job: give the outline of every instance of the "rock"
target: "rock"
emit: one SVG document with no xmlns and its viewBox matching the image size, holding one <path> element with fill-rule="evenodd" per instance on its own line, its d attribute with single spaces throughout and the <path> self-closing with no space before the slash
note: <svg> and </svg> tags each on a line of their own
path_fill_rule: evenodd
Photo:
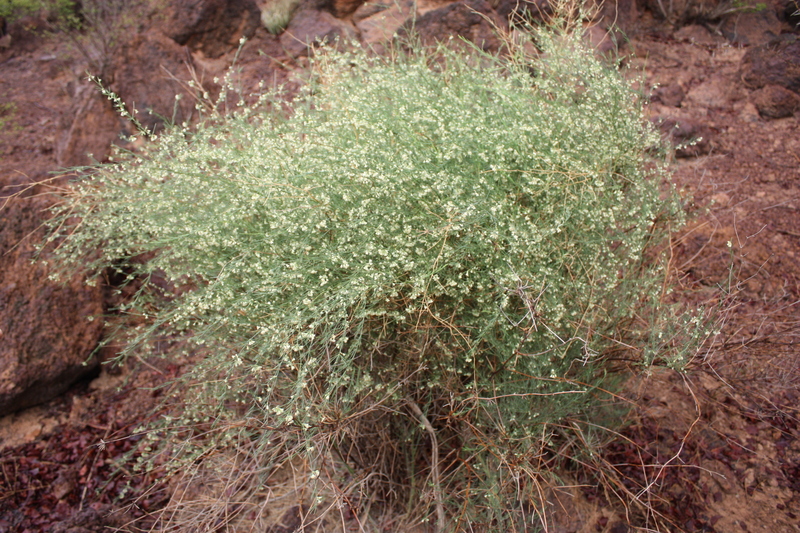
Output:
<svg viewBox="0 0 800 533">
<path fill-rule="evenodd" d="M 680 107 L 685 96 L 683 88 L 678 84 L 669 84 L 671 85 L 661 86 L 656 88 L 651 96 L 651 102 L 659 102 L 670 107 Z"/>
<path fill-rule="evenodd" d="M 501 43 L 495 32 L 495 27 L 503 28 L 507 25 L 485 0 L 465 0 L 450 4 L 440 8 L 429 11 L 415 20 L 408 20 L 397 34 L 402 38 L 408 35 L 413 27 L 424 45 L 432 45 L 451 36 L 456 37 L 462 37 L 472 42 L 484 51 L 496 52 L 501 48 Z"/>
<path fill-rule="evenodd" d="M 121 130 L 120 116 L 116 113 L 111 104 L 99 91 L 95 84 L 84 84 L 77 87 L 73 96 L 74 103 L 70 110 L 62 116 L 59 122 L 59 137 L 56 147 L 58 165 L 62 168 L 89 165 L 96 161 L 105 161 L 110 154 L 112 142 L 117 139 Z"/>
<path fill-rule="evenodd" d="M 516 23 L 532 22 L 536 20 L 544 20 L 553 13 L 551 0 L 494 0 L 491 4 L 499 17 L 504 21 L 509 21 Z"/>
<path fill-rule="evenodd" d="M 133 36 L 132 40 L 121 46 L 118 54 L 112 66 L 113 80 L 111 87 L 126 103 L 132 112 L 134 106 L 138 113 L 136 117 L 147 129 L 160 128 L 165 120 L 181 123 L 190 119 L 194 112 L 194 103 L 191 98 L 183 98 L 176 103 L 176 95 L 184 93 L 184 88 L 190 77 L 190 69 L 194 67 L 191 56 L 186 49 L 156 31 L 150 31 Z M 127 121 L 122 121 L 127 135 L 136 134 L 135 128 Z"/>
<path fill-rule="evenodd" d="M 780 34 L 781 24 L 774 10 L 769 8 L 752 12 L 733 13 L 726 16 L 720 27 L 720 33 L 734 45 L 757 45 L 766 44 Z"/>
<path fill-rule="evenodd" d="M 351 15 L 363 4 L 365 0 L 330 0 L 328 8 L 335 17 L 340 18 L 345 18 Z"/>
<path fill-rule="evenodd" d="M 789 117 L 800 109 L 800 95 L 781 86 L 769 84 L 755 91 L 752 96 L 752 100 L 759 113 L 762 117 L 775 119 Z"/>
<path fill-rule="evenodd" d="M 144 34 L 137 34 L 132 41 L 122 44 L 109 69 L 108 80 L 113 80 L 107 87 L 120 96 L 130 112 L 137 111 L 136 117 L 145 128 L 156 131 L 163 127 L 164 119 L 180 123 L 191 118 L 194 108 L 190 98 L 184 98 L 176 103 L 176 95 L 184 93 L 184 88 L 173 78 L 189 80 L 188 68 L 194 65 L 186 49 L 158 32 L 152 31 Z M 135 126 L 117 112 L 95 84 L 83 84 L 74 89 L 72 108 L 59 120 L 59 137 L 56 148 L 58 164 L 63 167 L 89 165 L 96 161 L 104 162 L 110 154 L 112 144 L 129 147 L 121 136 L 138 135 Z"/>
<path fill-rule="evenodd" d="M 734 111 L 737 111 L 739 116 L 740 120 L 747 123 L 754 123 L 758 122 L 760 118 L 760 114 L 755 106 L 752 102 L 745 102 L 738 106 L 734 106 Z"/>
<path fill-rule="evenodd" d="M 36 199 L 28 198 L 11 201 L 0 213 L 0 416 L 45 402 L 64 392 L 77 380 L 97 370 L 98 362 L 91 355 L 99 341 L 102 330 L 102 319 L 88 321 L 89 316 L 100 317 L 103 311 L 103 297 L 100 289 L 86 287 L 77 276 L 64 285 L 48 281 L 48 268 L 40 263 L 31 263 L 34 258 L 31 234 L 36 234 L 41 222 L 41 212 L 46 205 Z"/>
<path fill-rule="evenodd" d="M 675 109 L 675 112 L 656 116 L 650 120 L 661 130 L 665 137 L 676 149 L 675 155 L 680 158 L 695 157 L 709 153 L 711 147 L 710 138 L 711 130 L 701 122 Z"/>
<path fill-rule="evenodd" d="M 589 44 L 596 53 L 602 56 L 609 54 L 611 52 L 617 52 L 619 49 L 621 35 L 614 31 L 606 29 L 602 26 L 598 25 L 592 25 L 585 29 L 585 38 Z"/>
<path fill-rule="evenodd" d="M 288 62 L 281 44 L 279 36 L 270 33 L 264 28 L 259 28 L 253 36 L 246 42 L 238 56 L 237 65 L 237 84 L 241 84 L 244 95 L 253 95 L 258 94 L 266 88 L 271 88 L 277 90 L 282 86 L 288 99 L 299 90 L 299 79 L 295 78 L 289 79 L 289 71 L 285 66 Z M 206 69 L 205 65 L 200 64 L 206 71 L 206 79 L 223 76 L 228 65 L 222 64 L 223 69 L 217 70 L 210 68 Z M 265 56 L 272 60 L 265 61 Z"/>
<path fill-rule="evenodd" d="M 187 46 L 194 51 L 200 51 L 208 57 L 216 58 L 236 48 L 242 36 L 249 38 L 260 24 L 260 12 L 254 0 L 171 0 L 164 12 L 164 22 L 161 26 L 161 30 L 178 44 Z"/>
<path fill-rule="evenodd" d="M 759 89 L 769 84 L 781 86 L 796 93 L 800 93 L 800 39 L 792 35 L 785 35 L 768 44 L 750 48 L 743 57 L 740 66 L 740 76 L 745 86 L 751 89 Z"/>
<path fill-rule="evenodd" d="M 295 58 L 308 54 L 310 46 L 318 45 L 324 42 L 332 43 L 337 39 L 357 39 L 357 30 L 352 24 L 338 19 L 328 12 L 309 8 L 301 8 L 294 16 L 286 29 L 280 36 L 280 42 L 288 55 Z"/>
<path fill-rule="evenodd" d="M 640 15 L 640 11 L 636 0 L 608 0 L 600 5 L 599 17 L 606 26 L 617 28 L 629 36 L 635 31 Z"/>
<path fill-rule="evenodd" d="M 360 6 L 353 14 L 353 20 L 361 35 L 362 42 L 372 45 L 390 40 L 410 17 L 414 14 L 415 4 L 414 0 L 400 0 L 390 3 L 379 0 L 370 0 Z"/>
<path fill-rule="evenodd" d="M 691 88 L 686 94 L 683 103 L 684 108 L 688 106 L 697 108 L 722 109 L 729 107 L 732 101 L 741 97 L 738 93 L 736 83 L 724 76 L 718 75 L 709 78 L 697 85 Z"/>
<path fill-rule="evenodd" d="M 668 1 L 656 0 L 643 0 L 644 6 L 657 17 L 666 20 L 671 23 L 677 25 L 716 18 L 715 13 L 721 5 L 729 0 L 709 0 L 700 2 L 696 0 L 672 0 Z"/>
<path fill-rule="evenodd" d="M 711 33 L 708 29 L 703 26 L 695 24 L 689 24 L 678 29 L 673 35 L 674 38 L 679 41 L 688 42 L 699 45 L 711 46 L 723 44 L 725 42 L 724 38 Z"/>
<path fill-rule="evenodd" d="M 44 39 L 45 32 L 52 31 L 52 27 L 43 17 L 36 15 L 25 15 L 7 24 L 5 40 L 7 47 L 11 47 L 16 55 L 33 52 L 41 43 Z"/>
</svg>

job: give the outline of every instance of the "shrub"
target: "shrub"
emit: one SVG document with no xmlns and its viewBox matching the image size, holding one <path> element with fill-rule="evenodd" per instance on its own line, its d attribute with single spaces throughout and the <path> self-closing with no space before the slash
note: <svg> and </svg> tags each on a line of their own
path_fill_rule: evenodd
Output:
<svg viewBox="0 0 800 533">
<path fill-rule="evenodd" d="M 76 9 L 65 11 L 59 18 L 59 27 L 64 30 L 71 43 L 88 62 L 90 71 L 97 76 L 108 76 L 112 65 L 121 45 L 128 36 L 134 33 L 148 13 L 162 3 L 160 0 L 81 0 Z"/>
<path fill-rule="evenodd" d="M 260 518 L 279 472 L 291 467 L 305 473 L 296 498 L 318 510 L 347 509 L 369 521 L 368 502 L 378 499 L 413 515 L 435 511 L 439 528 L 513 530 L 517 519 L 539 513 L 540 456 L 562 421 L 596 411 L 619 366 L 662 364 L 682 368 L 703 331 L 698 316 L 678 313 L 665 303 L 666 267 L 658 247 L 682 217 L 677 192 L 664 188 L 659 137 L 642 118 L 642 99 L 618 72 L 599 63 L 577 35 L 563 28 L 535 32 L 536 58 L 528 42 L 508 43 L 508 56 L 410 46 L 379 58 L 362 51 L 318 51 L 306 90 L 289 105 L 269 94 L 229 115 L 213 114 L 196 128 L 174 127 L 137 155 L 129 154 L 78 179 L 50 222 L 56 257 L 67 264 L 78 262 L 97 276 L 110 268 L 129 282 L 142 283 L 135 299 L 120 310 L 138 319 L 122 357 L 156 340 L 186 338 L 203 357 L 181 381 L 180 410 L 151 433 L 150 467 L 168 457 L 169 471 L 198 474 L 223 461 L 233 472 L 212 496 L 217 505 L 182 520 L 223 524 L 255 508 Z"/>
<path fill-rule="evenodd" d="M 71 13 L 74 8 L 75 2 L 72 0 L 0 0 L 0 17 L 6 18 L 9 21 L 13 21 L 21 17 L 40 13 L 50 16 L 60 17 Z"/>
</svg>

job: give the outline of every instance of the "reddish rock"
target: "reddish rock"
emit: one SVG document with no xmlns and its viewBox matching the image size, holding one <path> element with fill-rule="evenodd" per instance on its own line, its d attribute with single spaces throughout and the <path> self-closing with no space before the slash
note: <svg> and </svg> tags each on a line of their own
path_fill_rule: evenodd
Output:
<svg viewBox="0 0 800 533">
<path fill-rule="evenodd" d="M 113 530 L 119 530 L 118 528 L 126 526 L 126 517 L 119 510 L 108 504 L 98 504 L 96 503 L 88 507 L 81 509 L 75 513 L 66 520 L 61 521 L 52 525 L 52 533 L 88 533 Z"/>
<path fill-rule="evenodd" d="M 430 11 L 413 21 L 407 21 L 403 28 L 397 33 L 402 37 L 408 34 L 411 28 L 418 34 L 423 44 L 430 45 L 450 37 L 462 37 L 472 42 L 485 51 L 495 52 L 500 49 L 501 43 L 497 36 L 495 27 L 505 27 L 505 22 L 494 10 L 489 3 L 483 0 L 464 0 Z"/>
<path fill-rule="evenodd" d="M 244 36 L 249 38 L 260 24 L 260 12 L 254 0 L 172 0 L 164 12 L 164 22 L 161 26 L 162 31 L 178 44 L 187 46 L 194 51 L 200 51 L 208 57 L 216 58 L 236 48 L 240 38 Z"/>
<path fill-rule="evenodd" d="M 164 119 L 178 123 L 189 120 L 194 111 L 194 103 L 191 98 L 183 98 L 176 103 L 176 95 L 184 92 L 182 86 L 191 79 L 190 70 L 193 66 L 192 58 L 185 47 L 179 45 L 154 30 L 146 33 L 138 34 L 130 41 L 121 47 L 118 55 L 113 64 L 113 82 L 110 87 L 126 102 L 131 110 L 134 105 L 138 113 L 135 117 L 148 129 L 159 128 Z M 127 135 L 136 133 L 131 124 L 124 120 Z M 182 84 L 175 80 L 183 80 Z"/>
<path fill-rule="evenodd" d="M 710 137 L 711 131 L 708 127 L 688 116 L 682 115 L 678 109 L 673 113 L 656 117 L 651 120 L 662 132 L 666 138 L 676 148 L 675 155 L 680 158 L 695 157 L 709 153 L 711 148 Z"/>
<path fill-rule="evenodd" d="M 651 12 L 657 17 L 668 21 L 674 24 L 683 24 L 689 22 L 705 20 L 712 18 L 716 18 L 714 14 L 719 7 L 724 4 L 727 0 L 709 0 L 700 2 L 696 0 L 671 0 L 667 1 L 657 0 L 642 0 L 643 7 L 647 8 Z"/>
<path fill-rule="evenodd" d="M 45 19 L 40 16 L 32 15 L 26 15 L 12 22 L 8 22 L 6 28 L 6 40 L 13 54 L 17 55 L 25 53 L 31 53 L 41 44 L 47 31 L 52 31 L 52 27 Z"/>
<path fill-rule="evenodd" d="M 605 25 L 620 29 L 628 35 L 631 35 L 635 30 L 635 25 L 640 16 L 640 10 L 636 0 L 609 0 L 602 3 L 599 8 L 599 14 L 600 18 Z"/>
<path fill-rule="evenodd" d="M 760 45 L 768 43 L 780 34 L 781 24 L 774 9 L 768 8 L 752 12 L 733 13 L 725 17 L 719 29 L 723 36 L 732 43 L 738 45 Z"/>
<path fill-rule="evenodd" d="M 716 46 L 725 44 L 725 39 L 717 34 L 712 34 L 706 27 L 696 24 L 690 24 L 680 28 L 673 33 L 673 38 L 679 41 L 685 42 L 689 42 L 700 45 L 711 46 Z"/>
<path fill-rule="evenodd" d="M 9 203 L 0 213 L 0 416 L 44 402 L 66 391 L 74 382 L 97 368 L 98 362 L 91 355 L 99 341 L 102 330 L 102 294 L 100 288 L 88 288 L 76 277 L 64 285 L 48 281 L 48 268 L 40 263 L 35 263 L 31 236 L 41 224 L 43 203 L 32 199 L 19 199 Z M 97 316 L 97 320 L 89 321 L 88 316 Z"/>
<path fill-rule="evenodd" d="M 740 70 L 741 79 L 749 89 L 758 89 L 768 85 L 778 85 L 800 94 L 800 39 L 793 35 L 786 35 L 769 44 L 750 48 L 742 58 Z"/>
<path fill-rule="evenodd" d="M 777 119 L 791 116 L 800 109 L 800 95 L 781 86 L 777 85 L 767 85 L 753 93 L 752 100 L 762 117 Z"/>
<path fill-rule="evenodd" d="M 511 21 L 512 23 L 531 22 L 535 20 L 543 20 L 553 13 L 551 0 L 496 0 L 491 2 L 491 5 L 499 16 L 505 21 Z"/>
<path fill-rule="evenodd" d="M 361 5 L 365 3 L 365 0 L 330 0 L 328 9 L 330 10 L 332 14 L 338 18 L 345 18 L 353 14 Z"/>
<path fill-rule="evenodd" d="M 685 92 L 681 86 L 677 84 L 673 84 L 669 85 L 661 86 L 654 90 L 650 101 L 659 102 L 670 107 L 681 107 L 681 105 L 685 96 Z"/>
<path fill-rule="evenodd" d="M 308 54 L 309 46 L 319 45 L 324 42 L 333 43 L 337 38 L 344 39 L 356 39 L 357 31 L 352 24 L 338 19 L 328 12 L 315 9 L 304 8 L 297 11 L 285 31 L 280 35 L 280 41 L 286 53 L 292 57 L 299 57 Z"/>
<path fill-rule="evenodd" d="M 362 42 L 366 44 L 372 45 L 390 40 L 403 25 L 415 12 L 415 0 L 398 0 L 390 4 L 377 0 L 369 0 L 357 9 L 352 18 L 360 33 Z"/>
<path fill-rule="evenodd" d="M 190 119 L 194 110 L 191 98 L 184 98 L 176 104 L 175 96 L 185 91 L 172 77 L 186 81 L 190 78 L 188 69 L 192 64 L 192 58 L 186 49 L 158 32 L 152 32 L 137 34 L 131 41 L 121 45 L 109 69 L 108 79 L 103 81 L 107 86 L 121 97 L 130 111 L 137 110 L 136 117 L 145 128 L 159 130 L 163 125 L 164 119 L 178 123 Z M 96 85 L 90 83 L 78 87 L 72 96 L 73 106 L 61 118 L 59 125 L 59 139 L 57 145 L 57 159 L 60 166 L 65 167 L 88 165 L 96 161 L 104 162 L 109 155 L 112 144 L 126 145 L 120 136 L 138 135 L 135 127 L 129 120 L 122 118 Z"/>
<path fill-rule="evenodd" d="M 607 28 L 603 25 L 594 24 L 585 29 L 584 33 L 584 37 L 587 43 L 594 49 L 596 53 L 602 56 L 617 53 L 620 47 L 625 42 L 621 39 L 622 35 L 615 31 Z"/>
<path fill-rule="evenodd" d="M 78 87 L 73 96 L 74 104 L 67 114 L 63 114 L 59 123 L 59 137 L 56 148 L 57 161 L 60 167 L 71 167 L 88 165 L 95 161 L 104 161 L 110 153 L 111 145 L 118 136 L 121 129 L 120 116 L 116 113 L 111 104 L 99 91 L 95 84 L 86 84 Z"/>
</svg>

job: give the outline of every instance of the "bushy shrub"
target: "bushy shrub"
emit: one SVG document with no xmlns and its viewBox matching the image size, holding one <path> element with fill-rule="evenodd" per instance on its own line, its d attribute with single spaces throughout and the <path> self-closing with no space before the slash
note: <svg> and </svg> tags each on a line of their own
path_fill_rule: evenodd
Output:
<svg viewBox="0 0 800 533">
<path fill-rule="evenodd" d="M 188 338 L 204 357 L 182 381 L 183 410 L 151 433 L 175 471 L 194 471 L 227 450 L 237 478 L 220 489 L 218 512 L 197 513 L 209 523 L 232 517 L 230 503 L 256 499 L 279 466 L 302 464 L 312 490 L 302 496 L 322 509 L 364 508 L 374 498 L 426 513 L 435 508 L 440 527 L 512 530 L 514 513 L 533 516 L 537 508 L 537 458 L 560 422 L 597 406 L 616 366 L 664 363 L 680 368 L 702 332 L 698 316 L 676 314 L 663 301 L 667 275 L 658 248 L 668 230 L 681 222 L 681 204 L 675 191 L 663 187 L 658 136 L 642 117 L 642 99 L 617 71 L 600 63 L 573 32 L 543 29 L 535 34 L 535 58 L 530 43 L 508 43 L 508 56 L 494 57 L 473 51 L 402 49 L 380 58 L 361 51 L 318 51 L 306 91 L 289 106 L 272 94 L 227 116 L 213 115 L 196 128 L 174 127 L 138 154 L 98 168 L 75 183 L 52 222 L 51 241 L 61 262 L 80 263 L 97 276 L 109 268 L 142 285 L 136 299 L 120 311 L 138 317 L 127 354 L 154 339 Z"/>
</svg>

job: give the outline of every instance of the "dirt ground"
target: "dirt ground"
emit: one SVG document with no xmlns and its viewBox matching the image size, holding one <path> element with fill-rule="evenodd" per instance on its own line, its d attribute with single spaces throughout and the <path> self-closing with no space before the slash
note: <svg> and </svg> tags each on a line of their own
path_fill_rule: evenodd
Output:
<svg viewBox="0 0 800 533">
<path fill-rule="evenodd" d="M 687 375 L 661 371 L 630 384 L 626 393 L 637 404 L 620 435 L 601 449 L 596 461 L 617 476 L 605 485 L 616 490 L 598 490 L 588 471 L 564 464 L 565 474 L 576 486 L 560 493 L 552 512 L 551 531 L 595 532 L 654 531 L 784 533 L 800 531 L 800 311 L 800 113 L 781 119 L 760 118 L 739 78 L 740 61 L 747 47 L 737 47 L 701 28 L 679 32 L 656 25 L 640 32 L 628 46 L 628 68 L 644 68 L 647 84 L 674 89 L 684 101 L 679 109 L 655 98 L 650 110 L 655 120 L 677 116 L 699 126 L 706 137 L 698 154 L 674 159 L 672 180 L 691 197 L 692 222 L 674 237 L 672 264 L 679 274 L 681 295 L 688 300 L 722 305 L 720 334 Z M 48 403 L 0 420 L 0 533 L 23 531 L 101 531 L 103 526 L 122 527 L 164 504 L 168 496 L 163 491 L 144 495 L 132 506 L 118 502 L 126 484 L 123 478 L 112 478 L 113 460 L 135 446 L 135 430 L 148 416 L 162 393 L 149 387 L 175 376 L 181 369 L 164 361 L 142 361 L 114 374 L 105 368 L 99 377 Z M 23 53 L 0 57 L 0 183 L 19 186 L 42 179 L 57 168 L 58 125 L 70 108 L 70 84 L 80 83 L 82 61 L 66 43 L 50 36 L 29 42 Z M 130 475 L 131 490 L 140 492 L 154 480 Z"/>
</svg>

